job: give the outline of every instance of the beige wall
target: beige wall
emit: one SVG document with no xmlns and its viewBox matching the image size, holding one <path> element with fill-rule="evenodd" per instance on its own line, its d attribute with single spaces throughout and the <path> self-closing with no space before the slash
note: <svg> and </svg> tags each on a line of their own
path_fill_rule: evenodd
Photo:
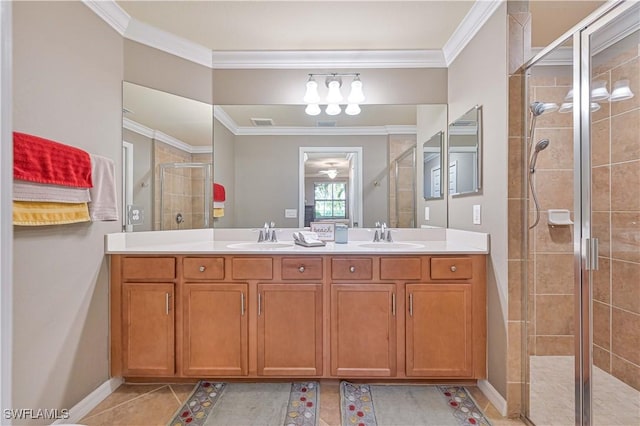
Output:
<svg viewBox="0 0 640 426">
<path fill-rule="evenodd" d="M 121 222 L 97 222 L 78 224 L 14 229 L 13 382 L 13 408 L 70 408 L 108 379 L 108 277 L 107 260 L 104 254 L 104 234 L 121 231 Z M 13 120 L 15 130 L 47 137 L 116 160 L 117 176 L 121 176 L 121 98 L 123 38 L 81 2 L 14 2 L 13 7 Z"/>
<path fill-rule="evenodd" d="M 213 155 L 213 166 L 214 182 L 224 185 L 227 195 L 227 199 L 225 203 L 225 209 L 224 216 L 214 220 L 214 227 L 227 228 L 231 228 L 235 227 L 235 198 L 230 195 L 235 193 L 235 156 L 234 135 L 223 125 L 216 119 L 214 119 L 213 134 L 214 132 Z"/>
<path fill-rule="evenodd" d="M 502 396 L 507 397 L 506 359 L 507 355 L 506 323 L 507 317 L 507 142 L 507 26 L 506 5 L 503 3 L 449 67 L 449 117 L 459 117 L 476 104 L 483 106 L 483 190 L 481 195 L 449 199 L 449 227 L 490 233 L 491 237 L 491 252 L 488 263 L 488 378 L 490 383 Z M 473 204 L 480 204 L 483 210 L 482 225 L 472 225 L 472 208 Z"/>
<path fill-rule="evenodd" d="M 149 231 L 153 230 L 154 217 L 153 202 L 154 187 L 153 160 L 153 140 L 141 134 L 123 128 L 123 141 L 133 144 L 133 204 L 142 207 L 144 214 L 144 222 L 139 225 L 134 225 L 134 231 Z"/>
</svg>

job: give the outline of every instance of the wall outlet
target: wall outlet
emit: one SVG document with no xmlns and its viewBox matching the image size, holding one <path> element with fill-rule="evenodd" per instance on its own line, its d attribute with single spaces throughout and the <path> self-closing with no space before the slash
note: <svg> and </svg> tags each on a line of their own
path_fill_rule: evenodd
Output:
<svg viewBox="0 0 640 426">
<path fill-rule="evenodd" d="M 285 218 L 297 218 L 297 209 L 285 209 Z"/>
<path fill-rule="evenodd" d="M 430 219 L 430 209 L 429 207 L 425 207 L 424 215 L 424 219 L 425 221 L 429 221 Z"/>
<path fill-rule="evenodd" d="M 473 224 L 480 225 L 481 223 L 481 205 L 473 205 Z"/>
</svg>

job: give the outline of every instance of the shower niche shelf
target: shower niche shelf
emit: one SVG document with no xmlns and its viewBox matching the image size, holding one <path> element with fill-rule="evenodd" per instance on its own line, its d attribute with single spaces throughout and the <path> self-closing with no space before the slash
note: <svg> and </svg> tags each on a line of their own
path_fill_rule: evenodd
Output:
<svg viewBox="0 0 640 426">
<path fill-rule="evenodd" d="M 559 209 L 548 209 L 548 225 L 553 226 L 565 226 L 572 225 L 573 223 L 570 218 L 570 214 L 569 210 Z"/>
</svg>

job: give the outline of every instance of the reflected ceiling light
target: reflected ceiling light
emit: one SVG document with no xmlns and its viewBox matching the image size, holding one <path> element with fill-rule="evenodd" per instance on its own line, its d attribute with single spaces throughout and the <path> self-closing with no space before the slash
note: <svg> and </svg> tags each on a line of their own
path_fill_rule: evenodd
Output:
<svg viewBox="0 0 640 426">
<path fill-rule="evenodd" d="M 334 179 L 337 175 L 338 173 L 336 169 L 331 169 L 327 170 L 320 170 L 319 173 L 324 174 L 326 174 L 330 179 Z"/>
<path fill-rule="evenodd" d="M 343 77 L 353 77 L 351 84 L 351 89 L 347 99 L 348 105 L 344 112 L 349 115 L 358 115 L 361 111 L 359 104 L 363 103 L 365 99 L 363 91 L 363 85 L 358 73 L 321 73 L 319 74 L 309 74 L 309 78 L 306 84 L 306 91 L 303 100 L 307 105 L 305 112 L 309 115 L 316 115 L 320 112 L 319 107 L 321 103 L 326 103 L 327 107 L 324 111 L 329 115 L 336 115 L 342 112 L 341 104 L 344 98 L 341 89 Z M 326 77 L 325 82 L 328 90 L 325 102 L 321 102 L 317 83 L 314 77 L 321 76 Z"/>
<path fill-rule="evenodd" d="M 573 98 L 573 88 L 571 88 L 567 94 L 564 99 L 567 102 L 572 102 Z"/>
<path fill-rule="evenodd" d="M 560 113 L 568 113 L 572 111 L 573 107 L 573 103 L 569 102 L 564 102 L 561 106 L 559 110 Z M 591 102 L 591 104 L 590 108 L 591 112 L 595 112 L 599 110 L 601 108 L 600 104 L 595 102 Z"/>
<path fill-rule="evenodd" d="M 629 79 L 624 79 L 614 82 L 613 90 L 610 97 L 610 101 L 614 102 L 621 101 L 633 98 L 634 94 L 631 90 L 629 86 Z"/>
<path fill-rule="evenodd" d="M 597 80 L 592 83 L 591 100 L 595 102 L 600 101 L 607 100 L 609 97 L 609 93 L 606 87 L 606 80 Z"/>
</svg>

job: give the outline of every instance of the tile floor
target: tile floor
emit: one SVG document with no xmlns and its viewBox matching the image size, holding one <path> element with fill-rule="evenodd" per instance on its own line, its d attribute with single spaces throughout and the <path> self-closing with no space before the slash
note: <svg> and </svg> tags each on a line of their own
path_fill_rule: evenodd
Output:
<svg viewBox="0 0 640 426">
<path fill-rule="evenodd" d="M 78 423 L 89 426 L 107 426 L 125 425 L 129 426 L 142 425 L 146 426 L 157 425 L 164 426 L 192 392 L 195 384 L 157 384 L 153 385 L 131 384 L 123 384 L 116 391 L 103 401 Z M 321 380 L 321 384 L 319 426 L 340 426 L 339 397 L 339 381 L 329 380 Z M 467 387 L 476 402 L 494 426 L 515 426 L 525 424 L 520 420 L 503 418 L 477 387 Z"/>
<path fill-rule="evenodd" d="M 530 417 L 533 422 L 538 425 L 561 426 L 575 424 L 574 405 L 574 356 L 530 356 Z M 618 426 L 631 426 L 640 425 L 640 392 L 597 367 L 593 367 L 593 406 L 592 410 L 594 425 Z"/>
</svg>

